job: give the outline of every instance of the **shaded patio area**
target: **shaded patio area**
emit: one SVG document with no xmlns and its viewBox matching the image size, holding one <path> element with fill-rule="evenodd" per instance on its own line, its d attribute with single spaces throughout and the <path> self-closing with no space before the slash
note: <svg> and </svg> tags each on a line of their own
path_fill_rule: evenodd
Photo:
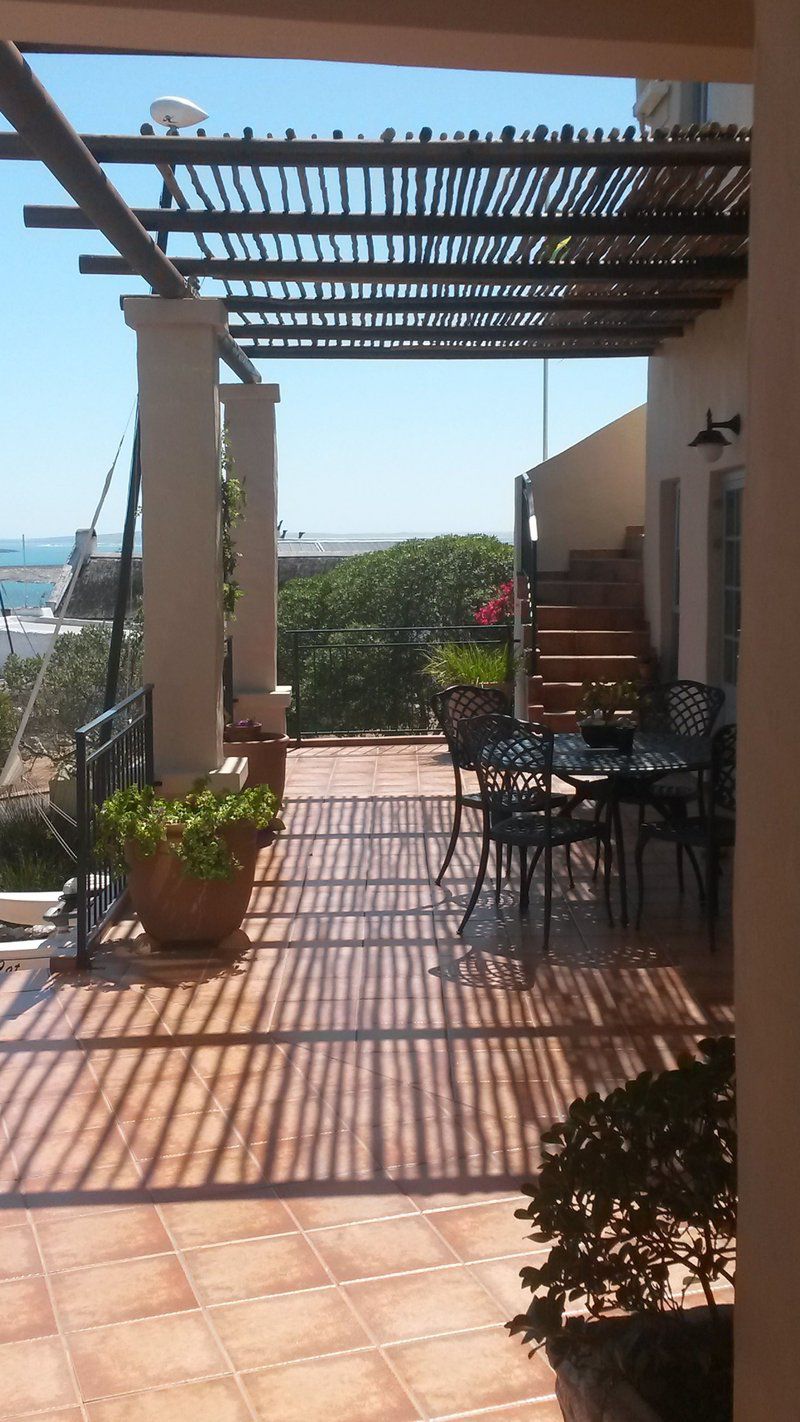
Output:
<svg viewBox="0 0 800 1422">
<path fill-rule="evenodd" d="M 477 842 L 464 832 L 442 889 L 432 884 L 449 828 L 451 772 L 443 746 L 309 747 L 289 756 L 287 833 L 262 857 L 244 934 L 208 961 L 153 954 L 134 923 L 122 922 L 85 977 L 54 984 L 32 973 L 5 975 L 0 992 L 0 1191 L 0 1363 L 5 1388 L 0 1416 L 70 1422 L 164 1422 L 191 1414 L 196 1422 L 373 1422 L 467 1418 L 545 1422 L 560 1417 L 547 1364 L 507 1338 L 501 1324 L 524 1304 L 517 1273 L 532 1250 L 514 1213 L 520 1182 L 538 1162 L 538 1133 L 586 1089 L 607 1090 L 642 1069 L 668 1066 L 702 1036 L 731 1028 L 731 956 L 726 916 L 712 958 L 693 887 L 680 900 L 671 854 L 648 862 L 648 918 L 641 931 L 608 928 L 601 894 L 591 882 L 591 847 L 580 846 L 573 891 L 558 854 L 550 957 L 540 955 L 541 907 L 534 882 L 530 920 L 521 923 L 509 890 L 499 917 L 487 892 L 461 941 L 454 933 L 473 880 Z"/>
</svg>

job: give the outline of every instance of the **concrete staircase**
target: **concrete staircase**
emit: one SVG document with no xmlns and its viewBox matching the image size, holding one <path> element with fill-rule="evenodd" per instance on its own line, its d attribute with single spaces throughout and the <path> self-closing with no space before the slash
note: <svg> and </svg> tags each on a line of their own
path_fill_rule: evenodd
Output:
<svg viewBox="0 0 800 1422">
<path fill-rule="evenodd" d="M 538 675 L 529 680 L 529 707 L 531 719 L 549 724 L 554 730 L 570 730 L 576 727 L 575 710 L 583 682 L 591 680 L 619 681 L 638 677 L 637 657 L 650 651 L 649 634 L 644 618 L 642 576 L 642 527 L 628 527 L 622 549 L 590 549 L 571 552 L 568 573 L 541 574 L 538 585 Z"/>
</svg>

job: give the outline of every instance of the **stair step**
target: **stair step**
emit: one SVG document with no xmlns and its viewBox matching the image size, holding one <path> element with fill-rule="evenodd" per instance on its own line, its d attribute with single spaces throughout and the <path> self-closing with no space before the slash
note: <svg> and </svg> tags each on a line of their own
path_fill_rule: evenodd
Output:
<svg viewBox="0 0 800 1422">
<path fill-rule="evenodd" d="M 580 699 L 583 682 L 554 682 L 544 683 L 541 695 L 541 703 L 547 712 L 574 712 Z"/>
<path fill-rule="evenodd" d="M 559 656 L 541 655 L 538 661 L 538 671 L 545 684 L 554 681 L 581 681 L 593 680 L 616 681 L 636 677 L 638 665 L 636 656 L 624 655 L 592 655 L 588 656 L 574 655 Z"/>
<path fill-rule="evenodd" d="M 529 711 L 529 719 L 546 725 L 555 732 L 573 731 L 577 729 L 577 718 L 574 712 L 557 712 L 549 711 L 541 707 L 531 707 Z"/>
<path fill-rule="evenodd" d="M 644 526 L 628 526 L 626 529 L 624 546 L 626 553 L 630 556 L 641 557 L 643 552 Z"/>
<path fill-rule="evenodd" d="M 575 605 L 602 607 L 626 607 L 636 609 L 641 615 L 642 599 L 641 585 L 621 582 L 605 582 L 598 580 L 573 580 L 561 582 L 549 580 L 539 580 L 537 588 L 539 604 L 554 603 L 560 605 L 567 603 Z"/>
<path fill-rule="evenodd" d="M 638 559 L 621 556 L 617 554 L 610 557 L 595 557 L 582 555 L 570 556 L 570 579 L 579 581 L 589 579 L 607 582 L 640 583 L 642 579 L 642 562 Z"/>
<path fill-rule="evenodd" d="M 609 631 L 613 630 L 630 631 L 647 631 L 641 616 L 636 609 L 629 607 L 584 606 L 568 604 L 540 604 L 537 609 L 537 628 L 539 632 L 553 630 L 576 632 L 587 630 Z"/>
<path fill-rule="evenodd" d="M 556 630 L 540 629 L 538 633 L 538 644 L 542 656 L 597 656 L 643 655 L 649 651 L 649 637 L 646 630 L 567 630 Z"/>
</svg>

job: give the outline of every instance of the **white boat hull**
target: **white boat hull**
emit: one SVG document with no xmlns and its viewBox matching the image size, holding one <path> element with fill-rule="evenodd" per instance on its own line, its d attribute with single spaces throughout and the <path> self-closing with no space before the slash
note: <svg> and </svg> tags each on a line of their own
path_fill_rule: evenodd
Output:
<svg viewBox="0 0 800 1422">
<path fill-rule="evenodd" d="M 46 923 L 46 913 L 57 906 L 61 900 L 61 891 L 50 891 L 46 892 L 14 893 L 0 892 L 0 921 L 26 927 L 34 927 Z"/>
</svg>

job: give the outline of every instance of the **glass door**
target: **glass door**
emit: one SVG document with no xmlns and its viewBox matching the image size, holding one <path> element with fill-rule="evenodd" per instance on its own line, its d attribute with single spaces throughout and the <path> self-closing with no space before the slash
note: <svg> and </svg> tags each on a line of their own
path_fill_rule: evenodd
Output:
<svg viewBox="0 0 800 1422">
<path fill-rule="evenodd" d="M 744 471 L 738 471 L 726 477 L 723 486 L 722 539 L 722 681 L 726 696 L 725 718 L 730 721 L 735 719 L 741 618 L 741 544 Z"/>
</svg>

